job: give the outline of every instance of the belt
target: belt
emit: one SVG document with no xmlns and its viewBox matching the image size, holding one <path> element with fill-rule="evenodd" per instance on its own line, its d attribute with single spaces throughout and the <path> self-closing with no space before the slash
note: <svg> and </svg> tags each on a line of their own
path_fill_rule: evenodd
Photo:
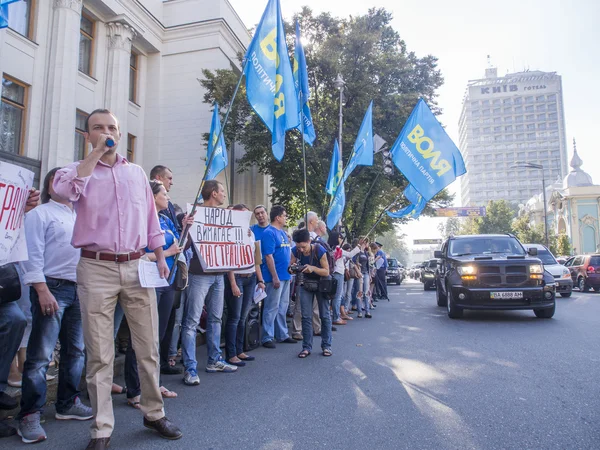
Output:
<svg viewBox="0 0 600 450">
<path fill-rule="evenodd" d="M 247 278 L 249 278 L 255 275 L 255 271 L 254 273 L 246 274 L 235 274 L 236 277 Z"/>
<path fill-rule="evenodd" d="M 73 281 L 69 280 L 56 278 L 52 277 L 46 277 L 46 280 L 52 280 L 54 281 L 77 286 L 77 283 Z"/>
<path fill-rule="evenodd" d="M 119 253 L 121 254 L 95 252 L 83 249 L 81 251 L 81 257 L 98 260 L 107 261 L 111 261 L 116 263 L 120 263 L 137 260 L 138 259 L 145 255 L 145 252 L 139 251 L 128 253 Z"/>
</svg>

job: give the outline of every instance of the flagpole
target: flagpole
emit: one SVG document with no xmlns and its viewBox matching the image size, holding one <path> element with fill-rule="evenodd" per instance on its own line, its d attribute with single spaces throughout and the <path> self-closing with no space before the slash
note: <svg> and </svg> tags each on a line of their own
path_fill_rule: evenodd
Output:
<svg viewBox="0 0 600 450">
<path fill-rule="evenodd" d="M 304 132 L 304 120 L 303 105 L 302 101 L 303 99 L 303 95 L 301 91 L 300 95 L 301 103 L 300 101 L 301 113 L 300 117 L 301 119 L 301 136 L 302 146 L 303 166 L 304 188 L 304 209 L 305 227 L 309 226 L 308 225 L 308 210 L 307 187 L 307 180 L 306 157 L 305 147 Z"/>
<path fill-rule="evenodd" d="M 241 73 L 228 108 L 226 114 L 216 141 L 218 143 L 222 135 L 227 124 L 230 113 L 245 73 L 245 69 L 248 61 L 247 59 L 243 61 Z M 217 152 L 213 150 L 207 162 L 205 171 L 193 203 L 192 209 L 190 212 L 190 216 L 194 216 L 197 208 L 198 199 L 201 193 L 205 183 L 209 168 Z M 191 226 L 189 225 L 185 225 L 180 237 L 178 244 L 180 248 L 185 246 L 189 230 Z M 173 264 L 168 277 L 169 284 L 172 283 L 175 272 L 176 264 Z"/>
<path fill-rule="evenodd" d="M 403 191 L 400 191 L 399 193 L 393 201 L 382 211 L 377 220 L 370 230 L 367 233 L 364 237 L 368 237 L 371 232 L 373 232 L 373 231 L 380 222 L 387 211 L 396 204 L 397 201 L 399 200 L 403 193 Z"/>
</svg>

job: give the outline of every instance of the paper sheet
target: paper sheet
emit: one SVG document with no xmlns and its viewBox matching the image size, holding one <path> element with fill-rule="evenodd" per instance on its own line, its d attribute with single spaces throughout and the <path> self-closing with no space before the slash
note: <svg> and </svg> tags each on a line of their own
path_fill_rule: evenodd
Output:
<svg viewBox="0 0 600 450">
<path fill-rule="evenodd" d="M 266 298 L 267 295 L 264 289 L 261 288 L 257 285 L 255 289 L 254 298 L 254 303 L 259 303 L 262 299 Z"/>
<path fill-rule="evenodd" d="M 169 285 L 167 278 L 160 278 L 157 264 L 154 262 L 144 260 L 140 260 L 138 267 L 138 273 L 141 286 L 147 288 L 165 287 Z"/>
</svg>

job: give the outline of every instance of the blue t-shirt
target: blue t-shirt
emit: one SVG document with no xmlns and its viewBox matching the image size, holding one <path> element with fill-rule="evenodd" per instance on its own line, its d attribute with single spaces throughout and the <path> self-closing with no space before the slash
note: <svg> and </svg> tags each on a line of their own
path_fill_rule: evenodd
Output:
<svg viewBox="0 0 600 450">
<path fill-rule="evenodd" d="M 261 241 L 265 230 L 269 229 L 271 226 L 270 224 L 265 227 L 262 227 L 257 224 L 255 224 L 250 227 L 252 231 L 254 234 L 256 241 Z"/>
<path fill-rule="evenodd" d="M 261 270 L 263 275 L 264 281 L 267 283 L 274 281 L 266 263 L 266 255 L 272 255 L 274 259 L 275 267 L 277 275 L 280 281 L 290 280 L 291 276 L 288 271 L 291 258 L 290 243 L 287 234 L 282 230 L 270 226 L 264 229 L 262 236 L 260 240 L 261 244 L 261 250 L 263 257 L 263 262 L 261 266 Z"/>
<path fill-rule="evenodd" d="M 383 250 L 378 250 L 375 255 L 377 257 L 381 256 L 383 260 L 383 265 L 380 267 L 383 269 L 387 269 L 387 260 L 385 252 L 381 251 Z"/>
<path fill-rule="evenodd" d="M 292 252 L 298 261 L 301 265 L 311 265 L 322 268 L 321 267 L 320 261 L 322 257 L 327 251 L 319 244 L 316 243 L 312 245 L 311 252 L 309 255 L 305 255 L 295 247 Z"/>
</svg>

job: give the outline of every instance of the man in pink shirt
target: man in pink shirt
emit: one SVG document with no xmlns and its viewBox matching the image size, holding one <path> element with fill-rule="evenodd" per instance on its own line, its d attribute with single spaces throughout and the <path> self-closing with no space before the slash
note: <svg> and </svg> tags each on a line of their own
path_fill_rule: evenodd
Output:
<svg viewBox="0 0 600 450">
<path fill-rule="evenodd" d="M 72 202 L 77 213 L 71 245 L 81 249 L 81 257 L 77 267 L 78 294 L 81 304 L 85 347 L 87 352 L 87 381 L 94 417 L 88 449 L 104 449 L 108 447 L 114 426 L 111 392 L 114 357 L 113 325 L 115 308 L 118 300 L 124 311 L 130 328 L 139 371 L 142 393 L 140 406 L 144 416 L 144 426 L 157 431 L 165 439 L 179 439 L 182 435 L 181 431 L 165 417 L 161 393 L 159 389 L 158 319 L 155 289 L 141 287 L 138 274 L 139 259 L 145 255 L 144 248 L 154 249 L 161 278 L 167 277 L 169 272 L 162 249 L 165 241 L 159 222 L 150 185 L 142 168 L 129 162 L 116 152 L 121 135 L 117 118 L 107 110 L 95 110 L 87 117 L 85 135 L 93 147 L 93 151 L 83 160 L 69 165 L 56 173 L 53 186 L 58 195 Z"/>
</svg>

